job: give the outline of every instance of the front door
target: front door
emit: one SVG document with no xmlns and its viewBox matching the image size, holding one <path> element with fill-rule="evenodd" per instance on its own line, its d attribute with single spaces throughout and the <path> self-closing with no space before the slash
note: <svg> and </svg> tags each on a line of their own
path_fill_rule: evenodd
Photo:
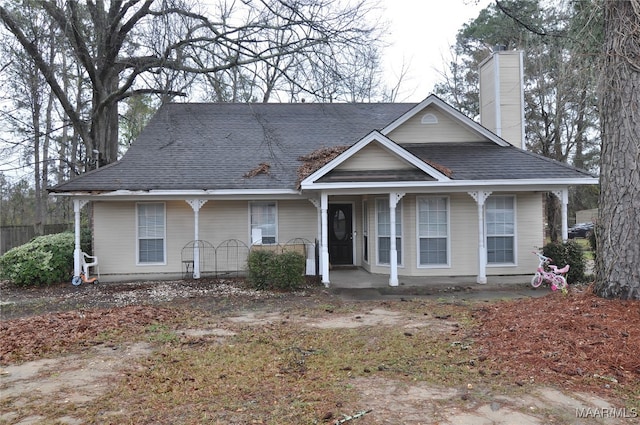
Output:
<svg viewBox="0 0 640 425">
<path fill-rule="evenodd" d="M 329 204 L 328 215 L 328 229 L 329 241 L 328 245 L 329 255 L 329 262 L 333 265 L 353 265 L 353 235 L 352 208 L 352 204 Z"/>
</svg>

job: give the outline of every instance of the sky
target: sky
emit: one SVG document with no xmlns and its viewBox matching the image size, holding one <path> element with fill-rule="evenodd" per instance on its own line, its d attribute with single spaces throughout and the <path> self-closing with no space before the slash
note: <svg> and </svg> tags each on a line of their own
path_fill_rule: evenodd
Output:
<svg viewBox="0 0 640 425">
<path fill-rule="evenodd" d="M 384 18 L 389 22 L 390 30 L 388 41 L 393 44 L 385 50 L 384 58 L 385 80 L 389 87 L 395 86 L 401 73 L 403 62 L 408 72 L 401 86 L 397 101 L 404 102 L 418 102 L 423 100 L 430 94 L 435 83 L 440 79 L 438 71 L 444 70 L 446 61 L 450 56 L 450 46 L 455 45 L 455 36 L 462 25 L 476 18 L 481 10 L 491 4 L 491 0 L 383 0 L 382 4 L 386 11 Z"/>
</svg>

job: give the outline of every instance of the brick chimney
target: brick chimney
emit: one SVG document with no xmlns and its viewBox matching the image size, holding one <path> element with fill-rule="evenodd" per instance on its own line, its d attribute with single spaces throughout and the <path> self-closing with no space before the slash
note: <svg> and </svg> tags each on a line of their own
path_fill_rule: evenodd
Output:
<svg viewBox="0 0 640 425">
<path fill-rule="evenodd" d="M 480 111 L 480 121 L 482 125 L 515 146 L 524 149 L 525 136 L 524 131 L 523 51 L 506 51 L 503 46 L 497 46 L 491 56 L 486 59 L 479 65 Z"/>
</svg>

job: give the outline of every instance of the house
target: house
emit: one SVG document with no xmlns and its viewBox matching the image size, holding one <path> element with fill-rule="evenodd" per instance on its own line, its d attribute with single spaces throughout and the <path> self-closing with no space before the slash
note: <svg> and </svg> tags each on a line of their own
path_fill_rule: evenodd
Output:
<svg viewBox="0 0 640 425">
<path fill-rule="evenodd" d="M 162 107 L 120 161 L 85 174 L 51 189 L 56 195 L 73 197 L 76 216 L 76 276 L 80 270 L 79 225 L 80 210 L 86 202 L 92 202 L 94 253 L 99 259 L 101 280 L 116 280 L 181 276 L 185 271 L 184 251 L 194 255 L 186 260 L 189 273 L 199 278 L 203 248 L 215 248 L 228 241 L 267 246 L 292 240 L 319 241 L 319 266 L 323 284 L 331 285 L 331 266 L 354 265 L 369 272 L 387 275 L 391 286 L 398 285 L 398 276 L 434 278 L 445 276 L 473 276 L 478 283 L 486 283 L 488 276 L 530 274 L 537 262 L 531 251 L 543 246 L 543 193 L 552 192 L 562 201 L 563 233 L 566 240 L 568 189 L 571 185 L 597 184 L 597 179 L 589 173 L 525 151 L 521 52 L 498 51 L 481 64 L 481 123 L 475 122 L 432 94 L 420 103 L 334 104 L 169 104 Z"/>
</svg>

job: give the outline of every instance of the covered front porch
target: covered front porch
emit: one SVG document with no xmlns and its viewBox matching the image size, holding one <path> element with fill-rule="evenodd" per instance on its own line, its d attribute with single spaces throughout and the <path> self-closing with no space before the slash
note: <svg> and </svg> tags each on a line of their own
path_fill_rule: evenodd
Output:
<svg viewBox="0 0 640 425">
<path fill-rule="evenodd" d="M 320 243 L 320 274 L 324 286 L 362 288 L 388 286 L 428 286 L 527 283 L 530 278 L 525 276 L 536 267 L 531 251 L 537 251 L 544 244 L 542 191 L 537 188 L 511 186 L 507 188 L 482 188 L 486 190 L 466 190 L 458 188 L 448 191 L 423 188 L 406 188 L 402 191 L 383 192 L 370 190 L 358 193 L 343 191 L 321 191 L 317 200 L 310 199 L 318 210 L 318 239 Z M 567 187 L 552 191 L 561 201 L 563 220 L 563 238 L 567 238 Z M 507 247 L 495 247 L 504 240 Z"/>
</svg>

